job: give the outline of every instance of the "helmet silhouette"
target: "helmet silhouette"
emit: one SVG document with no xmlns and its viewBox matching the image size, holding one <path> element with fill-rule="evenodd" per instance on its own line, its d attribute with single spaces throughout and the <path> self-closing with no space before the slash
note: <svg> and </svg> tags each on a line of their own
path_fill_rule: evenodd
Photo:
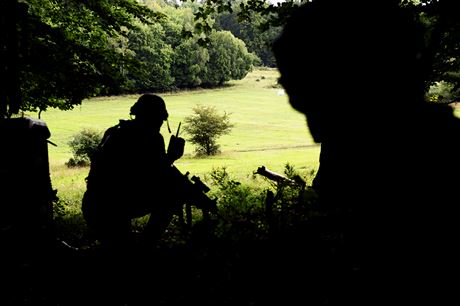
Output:
<svg viewBox="0 0 460 306">
<path fill-rule="evenodd" d="M 158 118 L 162 120 L 167 120 L 168 114 L 164 100 L 161 97 L 154 94 L 147 93 L 140 96 L 136 103 L 131 107 L 130 111 L 130 115 L 139 116 L 148 116 Z"/>
</svg>

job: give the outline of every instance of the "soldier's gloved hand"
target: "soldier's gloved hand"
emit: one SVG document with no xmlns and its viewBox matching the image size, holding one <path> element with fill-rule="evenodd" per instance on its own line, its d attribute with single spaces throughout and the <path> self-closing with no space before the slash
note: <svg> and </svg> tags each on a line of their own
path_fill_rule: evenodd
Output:
<svg viewBox="0 0 460 306">
<path fill-rule="evenodd" d="M 175 136 L 176 135 L 171 135 L 170 140 L 168 145 L 167 154 L 172 163 L 173 162 L 183 156 L 185 144 L 185 140 L 183 138 Z"/>
</svg>

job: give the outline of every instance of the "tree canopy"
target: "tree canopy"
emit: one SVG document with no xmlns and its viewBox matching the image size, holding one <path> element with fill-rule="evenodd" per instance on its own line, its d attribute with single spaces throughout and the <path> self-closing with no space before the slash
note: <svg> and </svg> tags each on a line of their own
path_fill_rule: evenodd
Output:
<svg viewBox="0 0 460 306">
<path fill-rule="evenodd" d="M 276 35 L 266 30 L 282 27 L 289 16 L 300 5 L 310 1 L 294 0 L 279 1 L 259 0 L 74 0 L 1 0 L 0 5 L 0 24 L 3 30 L 0 35 L 0 118 L 10 117 L 22 110 L 43 111 L 50 107 L 65 110 L 72 108 L 86 98 L 103 94 L 114 94 L 128 90 L 161 89 L 221 84 L 231 77 L 241 77 L 255 59 L 251 57 L 239 41 L 222 33 L 216 35 L 215 29 L 232 31 L 237 37 L 246 38 L 248 48 L 259 55 L 264 64 L 271 65 L 269 55 L 264 53 L 264 45 Z M 460 20 L 456 14 L 459 10 L 460 2 L 452 0 L 374 0 L 379 1 L 397 1 L 426 27 L 426 43 L 423 52 L 426 59 L 426 92 L 434 85 L 443 85 L 435 92 L 454 92 L 460 90 Z M 219 77 L 219 65 L 227 58 L 233 59 L 244 56 L 243 62 L 232 63 L 232 70 Z M 223 19 L 217 19 L 227 13 L 242 25 L 257 24 L 258 30 L 247 26 L 237 28 L 234 23 L 228 28 L 222 26 Z M 218 41 L 232 47 L 220 49 L 217 45 Z M 163 7 L 182 8 L 180 12 Z"/>
<path fill-rule="evenodd" d="M 2 106 L 0 113 L 2 117 L 17 113 L 18 109 L 27 110 L 45 110 L 48 106 L 68 109 L 81 102 L 83 98 L 93 96 L 102 92 L 104 88 L 116 82 L 120 77 L 119 66 L 132 65 L 132 58 L 120 55 L 117 49 L 107 47 L 111 39 L 125 35 L 125 29 L 133 28 L 135 19 L 145 23 L 154 22 L 164 17 L 133 0 L 52 0 L 3 0 L 0 15 L 2 28 L 6 30 L 0 39 L 4 60 L 1 64 L 2 79 L 8 80 L 11 84 L 4 86 L 0 96 Z M 1 84 L 5 85 L 5 80 Z"/>
<path fill-rule="evenodd" d="M 248 51 L 242 41 L 231 36 L 226 39 L 227 48 L 218 48 L 217 44 L 221 41 L 222 33 L 209 33 L 211 43 L 203 49 L 199 36 L 187 36 L 185 30 L 194 27 L 193 14 L 199 10 L 200 4 L 190 2 L 179 6 L 170 1 L 154 0 L 6 0 L 1 2 L 0 23 L 6 31 L 2 31 L 0 38 L 0 76 L 2 80 L 0 88 L 0 118 L 8 117 L 21 111 L 43 111 L 49 108 L 68 110 L 81 103 L 83 99 L 100 95 L 147 91 L 163 91 L 182 87 L 215 86 L 231 79 L 244 77 L 256 60 Z M 229 63 L 230 69 L 225 70 L 223 75 L 216 58 L 226 58 L 239 63 Z M 185 54 L 191 55 L 186 59 Z"/>
</svg>

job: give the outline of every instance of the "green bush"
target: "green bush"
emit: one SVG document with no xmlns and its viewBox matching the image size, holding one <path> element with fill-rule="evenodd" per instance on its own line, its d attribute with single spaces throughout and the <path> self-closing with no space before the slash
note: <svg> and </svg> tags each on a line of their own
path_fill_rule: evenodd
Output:
<svg viewBox="0 0 460 306">
<path fill-rule="evenodd" d="M 229 116 L 226 112 L 222 116 L 217 113 L 216 107 L 212 106 L 196 105 L 193 109 L 194 114 L 185 118 L 185 124 L 184 131 L 191 136 L 189 141 L 197 146 L 195 152 L 196 150 L 197 155 L 203 155 L 210 156 L 220 153 L 220 147 L 216 140 L 221 136 L 229 133 L 234 126 L 235 125 L 230 123 Z"/>
<path fill-rule="evenodd" d="M 431 85 L 427 94 L 427 99 L 431 102 L 444 103 L 448 103 L 460 100 L 460 89 L 455 88 L 454 84 L 445 81 L 441 81 Z"/>
<path fill-rule="evenodd" d="M 72 151 L 73 155 L 66 164 L 69 167 L 77 167 L 88 166 L 92 155 L 96 150 L 102 138 L 101 133 L 92 129 L 84 129 L 79 132 L 73 135 L 71 139 L 68 143 Z"/>
</svg>

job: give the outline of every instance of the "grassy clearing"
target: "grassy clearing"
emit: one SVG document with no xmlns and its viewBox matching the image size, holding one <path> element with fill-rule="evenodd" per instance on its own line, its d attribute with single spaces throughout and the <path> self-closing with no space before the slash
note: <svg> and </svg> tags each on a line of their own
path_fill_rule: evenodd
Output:
<svg viewBox="0 0 460 306">
<path fill-rule="evenodd" d="M 309 172 L 317 168 L 319 149 L 313 142 L 306 126 L 304 116 L 291 108 L 285 94 L 276 84 L 278 73 L 276 69 L 256 69 L 243 80 L 234 81 L 224 88 L 209 90 L 198 90 L 167 93 L 161 94 L 165 100 L 170 114 L 169 122 L 174 134 L 179 123 L 192 113 L 192 108 L 198 104 L 215 106 L 219 112 L 226 112 L 230 114 L 230 121 L 236 125 L 231 133 L 220 138 L 218 142 L 221 146 L 222 154 L 208 158 L 194 158 L 194 145 L 187 143 L 184 155 L 175 165 L 184 172 L 189 171 L 194 174 L 205 177 L 213 168 L 225 167 L 230 174 L 240 180 L 248 180 L 259 166 L 264 165 L 273 171 L 282 172 L 286 163 L 289 163 L 301 171 Z M 139 95 L 128 95 L 112 97 L 101 97 L 85 100 L 82 105 L 70 111 L 49 110 L 40 116 L 47 124 L 51 132 L 50 140 L 58 146 L 49 146 L 50 168 L 53 185 L 58 191 L 58 196 L 71 203 L 77 209 L 85 187 L 84 178 L 88 172 L 89 168 L 69 169 L 63 164 L 72 156 L 68 143 L 72 135 L 87 127 L 102 132 L 107 128 L 117 123 L 119 119 L 128 119 L 130 106 L 135 102 Z M 165 124 L 161 130 L 167 143 L 170 135 Z M 180 135 L 187 138 L 185 134 Z"/>
</svg>

